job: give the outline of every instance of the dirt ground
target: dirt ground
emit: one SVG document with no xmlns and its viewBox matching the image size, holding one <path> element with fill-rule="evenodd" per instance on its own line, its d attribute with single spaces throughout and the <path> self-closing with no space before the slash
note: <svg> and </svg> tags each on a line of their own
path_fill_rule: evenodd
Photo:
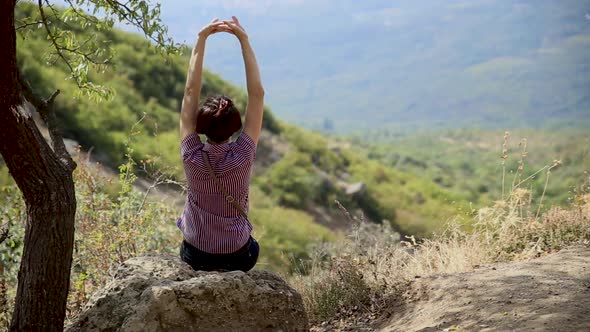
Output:
<svg viewBox="0 0 590 332">
<path fill-rule="evenodd" d="M 556 253 L 532 260 L 481 267 L 472 272 L 436 276 L 418 279 L 411 283 L 406 293 L 396 299 L 390 299 L 391 304 L 383 311 L 325 323 L 312 329 L 317 331 L 328 330 L 357 331 L 547 331 L 590 331 L 590 246 L 576 246 Z"/>
</svg>

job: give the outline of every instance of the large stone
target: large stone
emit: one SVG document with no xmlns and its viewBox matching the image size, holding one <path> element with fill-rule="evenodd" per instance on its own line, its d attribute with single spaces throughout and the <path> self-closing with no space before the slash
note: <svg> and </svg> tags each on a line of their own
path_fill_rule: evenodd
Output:
<svg viewBox="0 0 590 332">
<path fill-rule="evenodd" d="M 81 314 L 66 328 L 67 332 L 88 331 L 114 331 L 137 332 L 162 331 L 301 331 L 308 330 L 308 322 L 301 296 L 277 275 L 266 271 L 252 271 L 247 273 L 236 271 L 223 273 L 195 271 L 175 257 L 169 256 L 143 256 L 128 260 L 118 270 L 114 280 L 92 297 Z"/>
<path fill-rule="evenodd" d="M 366 189 L 366 185 L 362 182 L 359 182 L 355 183 L 346 185 L 344 189 L 345 189 L 346 194 L 352 196 L 362 195 L 365 193 Z"/>
</svg>

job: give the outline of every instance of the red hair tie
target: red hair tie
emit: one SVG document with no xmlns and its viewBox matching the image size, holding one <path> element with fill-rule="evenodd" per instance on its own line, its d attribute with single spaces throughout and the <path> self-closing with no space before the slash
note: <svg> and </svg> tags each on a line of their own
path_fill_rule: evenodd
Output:
<svg viewBox="0 0 590 332">
<path fill-rule="evenodd" d="M 229 106 L 229 102 L 225 99 L 221 98 L 219 104 L 219 111 L 223 111 Z"/>
</svg>

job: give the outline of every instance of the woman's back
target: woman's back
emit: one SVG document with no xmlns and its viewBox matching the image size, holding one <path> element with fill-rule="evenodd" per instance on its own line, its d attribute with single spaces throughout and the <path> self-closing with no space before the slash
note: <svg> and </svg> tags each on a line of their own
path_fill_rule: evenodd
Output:
<svg viewBox="0 0 590 332">
<path fill-rule="evenodd" d="M 182 230 L 186 240 L 198 249 L 211 253 L 231 253 L 243 246 L 249 238 L 252 228 L 249 222 L 232 203 L 228 201 L 216 182 L 209 172 L 202 154 L 206 153 L 217 178 L 229 195 L 247 212 L 248 206 L 250 175 L 255 156 L 256 146 L 250 137 L 243 131 L 235 142 L 219 144 L 203 144 L 197 134 L 187 136 L 181 145 L 181 150 L 188 187 L 187 199 L 184 212 L 179 221 L 179 226 Z"/>
</svg>

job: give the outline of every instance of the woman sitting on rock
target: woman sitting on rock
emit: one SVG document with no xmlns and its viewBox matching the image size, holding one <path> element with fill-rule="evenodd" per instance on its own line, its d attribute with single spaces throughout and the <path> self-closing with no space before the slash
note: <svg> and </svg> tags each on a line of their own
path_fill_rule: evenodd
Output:
<svg viewBox="0 0 590 332">
<path fill-rule="evenodd" d="M 188 191 L 184 211 L 177 223 L 183 234 L 184 239 L 180 251 L 181 259 L 190 265 L 194 270 L 217 271 L 239 270 L 247 271 L 255 266 L 259 252 L 258 244 L 251 235 L 252 226 L 248 219 L 248 197 L 251 171 L 262 126 L 264 92 L 256 59 L 246 33 L 236 17 L 232 17 L 231 21 L 214 20 L 200 31 L 190 61 L 180 117 L 181 153 L 188 186 Z M 230 142 L 230 138 L 242 128 L 241 116 L 231 100 L 225 96 L 209 96 L 199 108 L 199 101 L 202 82 L 203 57 L 207 37 L 218 32 L 225 32 L 235 35 L 240 42 L 246 71 L 248 99 L 243 129 L 234 142 Z M 208 140 L 204 145 L 197 134 L 204 134 Z"/>
</svg>

